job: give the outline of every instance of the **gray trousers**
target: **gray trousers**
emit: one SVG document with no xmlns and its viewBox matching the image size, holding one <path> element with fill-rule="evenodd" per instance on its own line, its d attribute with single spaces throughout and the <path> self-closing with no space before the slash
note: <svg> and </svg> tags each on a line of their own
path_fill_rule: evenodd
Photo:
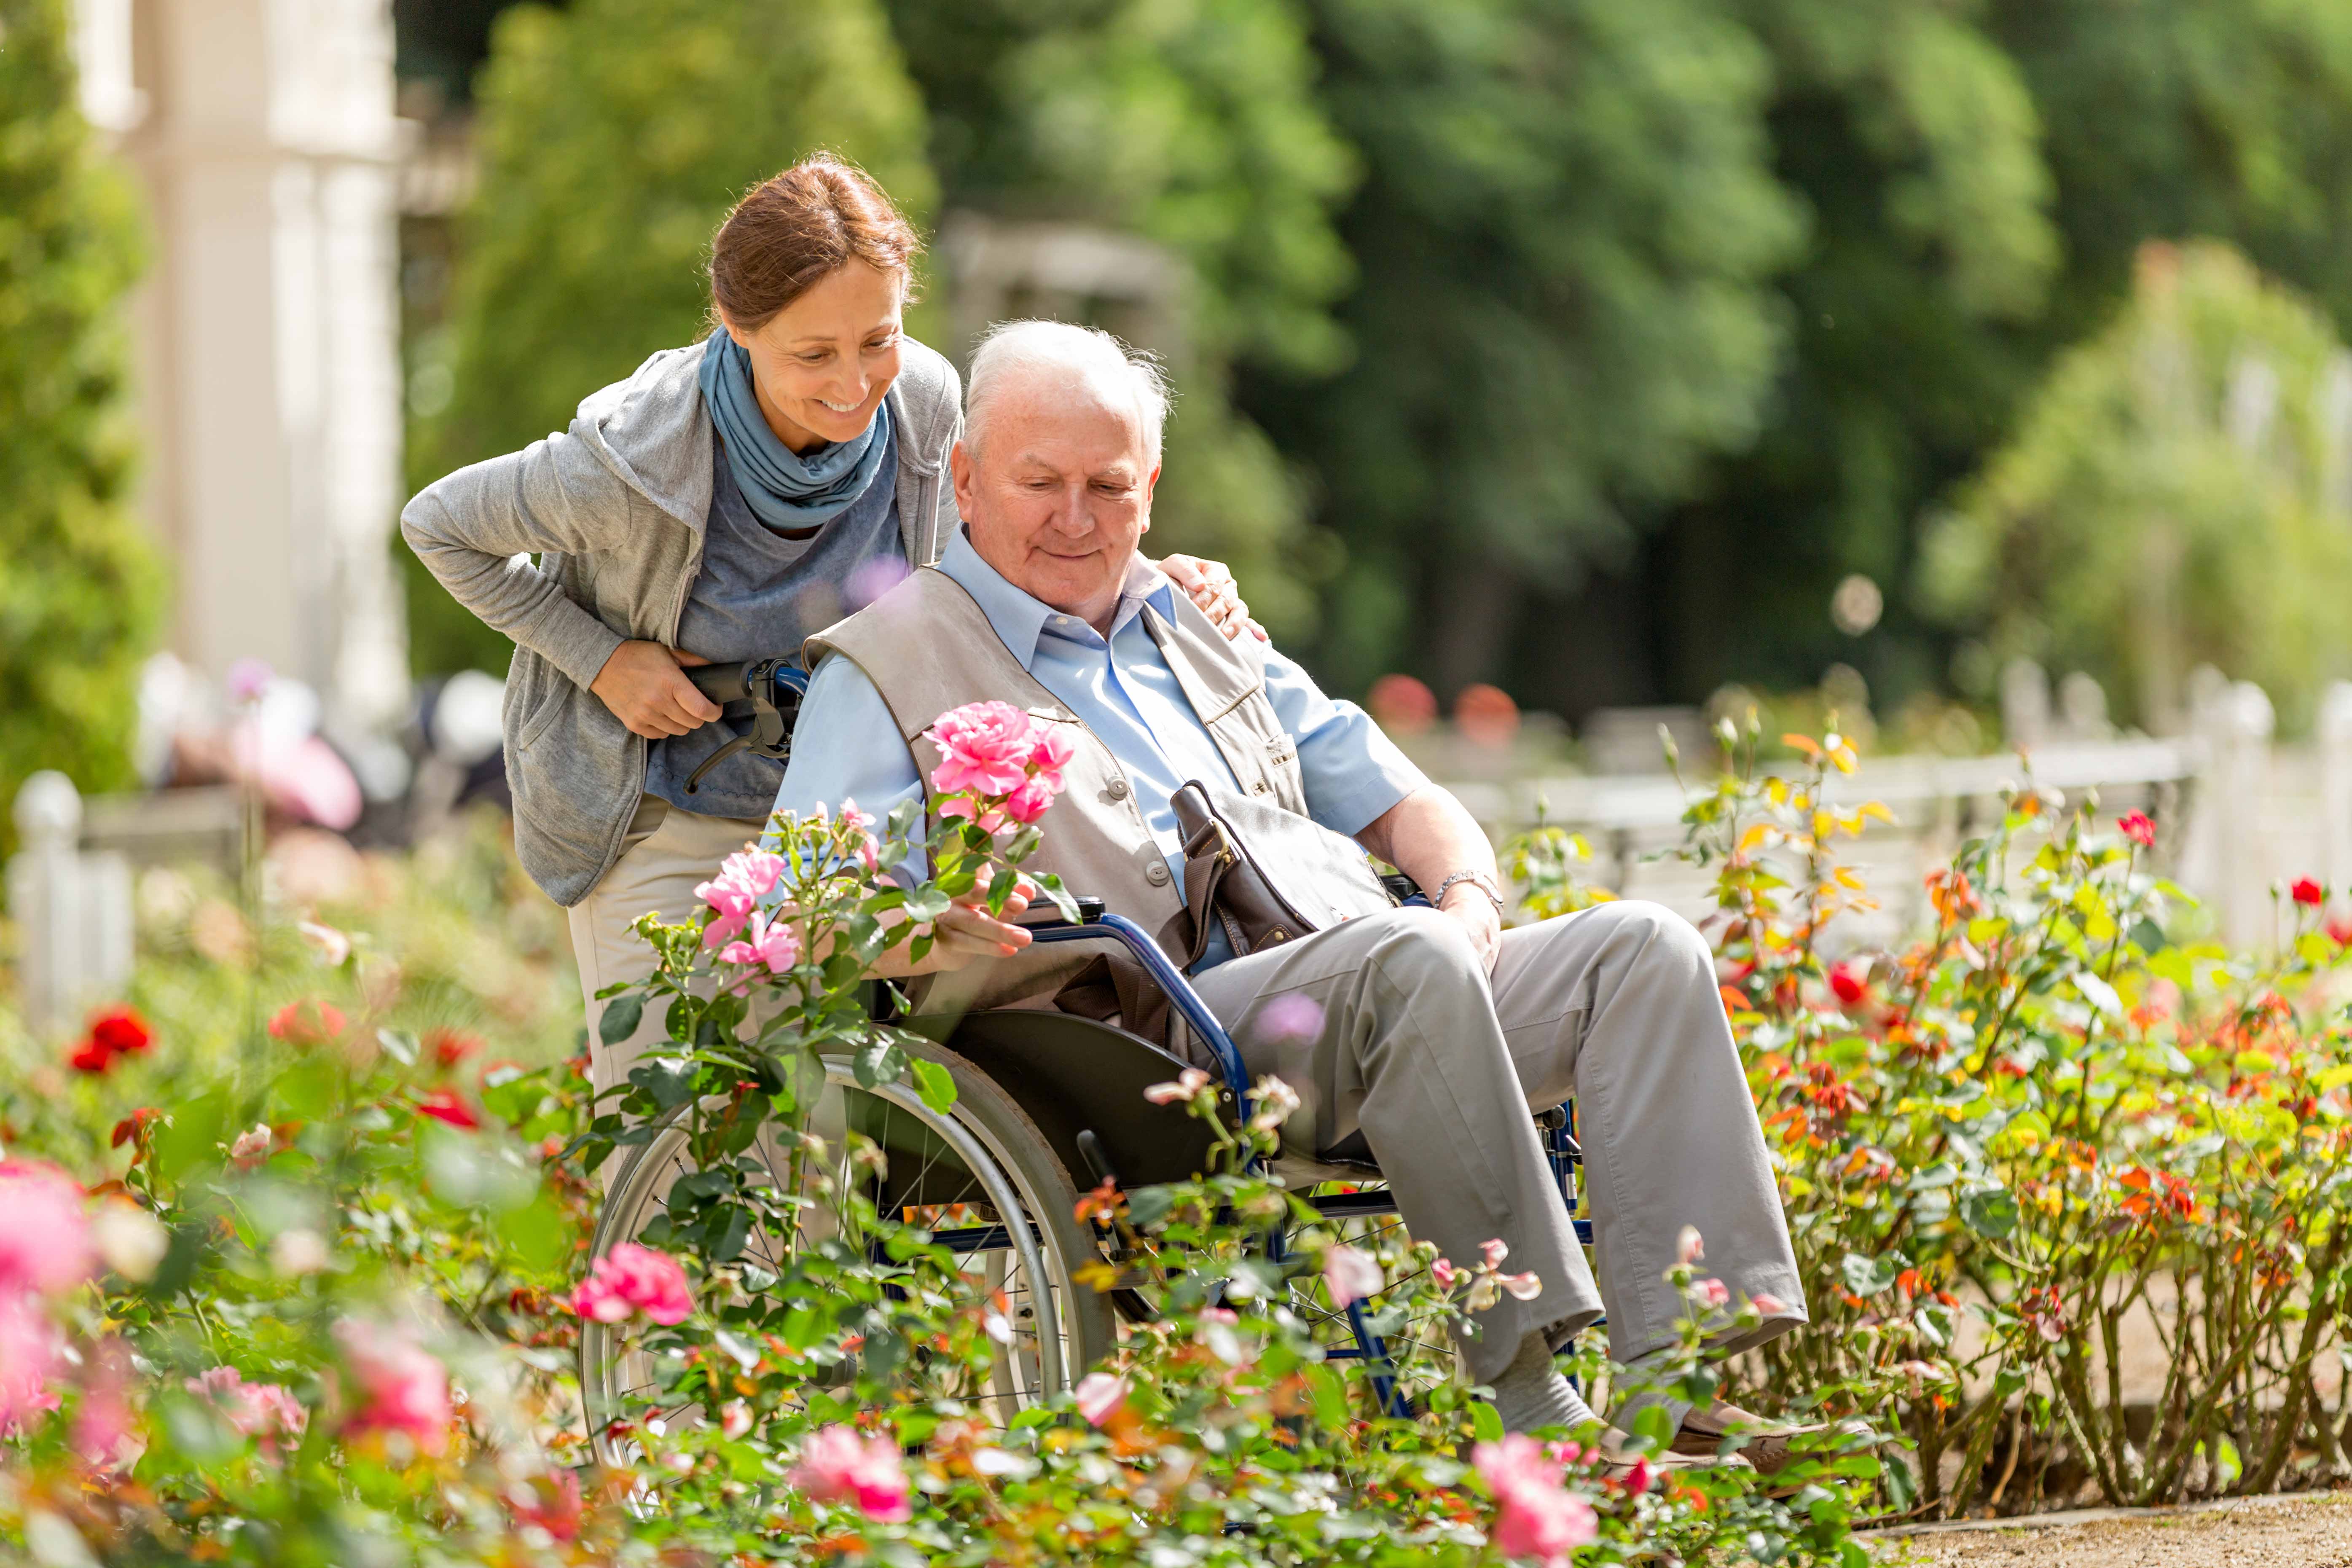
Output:
<svg viewBox="0 0 2352 1568">
<path fill-rule="evenodd" d="M 1777 1187 L 1703 937 L 1685 920 L 1658 906 L 1627 900 L 1505 931 L 1491 976 L 1456 921 L 1431 909 L 1403 909 L 1356 920 L 1213 968 L 1193 984 L 1234 1037 L 1253 1074 L 1276 1074 L 1301 1096 L 1301 1108 L 1285 1128 L 1286 1153 L 1320 1157 L 1360 1135 L 1389 1183 L 1409 1232 L 1456 1262 L 1474 1262 L 1489 1237 L 1509 1245 L 1507 1271 L 1535 1270 L 1545 1289 L 1526 1303 L 1505 1296 L 1462 1342 L 1472 1376 L 1487 1383 L 1509 1363 L 1526 1333 L 1542 1331 L 1556 1348 L 1606 1312 L 1612 1357 L 1629 1363 L 1669 1344 L 1687 1307 L 1663 1279 L 1685 1224 L 1704 1237 L 1702 1276 L 1720 1278 L 1735 1294 L 1777 1296 L 1786 1310 L 1721 1350 L 1746 1349 L 1805 1322 L 1805 1307 Z M 1599 1281 L 1578 1243 L 1529 1113 L 1574 1099 L 1594 1228 Z"/>
</svg>

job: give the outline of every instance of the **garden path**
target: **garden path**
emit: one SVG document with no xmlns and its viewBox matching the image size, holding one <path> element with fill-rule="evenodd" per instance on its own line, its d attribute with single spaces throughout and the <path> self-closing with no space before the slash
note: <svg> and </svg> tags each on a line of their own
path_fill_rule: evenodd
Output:
<svg viewBox="0 0 2352 1568">
<path fill-rule="evenodd" d="M 2025 1563 L 2039 1568 L 2346 1568 L 2352 1563 L 2352 1492 L 2233 1500 L 2210 1507 L 2170 1511 L 2087 1510 L 2074 1515 L 2051 1515 L 2012 1527 L 1953 1530 L 1881 1538 L 1873 1542 L 1874 1561 L 1892 1568 L 1983 1568 Z"/>
</svg>

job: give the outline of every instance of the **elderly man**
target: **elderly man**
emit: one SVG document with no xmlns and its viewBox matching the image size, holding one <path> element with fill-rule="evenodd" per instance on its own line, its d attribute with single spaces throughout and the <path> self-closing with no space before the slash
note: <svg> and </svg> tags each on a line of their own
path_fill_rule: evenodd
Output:
<svg viewBox="0 0 2352 1568">
<path fill-rule="evenodd" d="M 995 698 L 1071 725 L 1070 785 L 1044 823 L 1049 868 L 1155 931 L 1183 963 L 1182 857 L 1170 796 L 1190 779 L 1309 816 L 1412 876 L 1436 905 L 1367 915 L 1237 958 L 1221 935 L 1192 968 L 1197 990 L 1238 1041 L 1253 1072 L 1279 1074 L 1303 1100 L 1285 1131 L 1294 1153 L 1376 1159 L 1413 1235 L 1461 1260 L 1498 1237 L 1544 1289 L 1483 1312 L 1464 1353 L 1514 1430 L 1591 1418 L 1554 1365 L 1552 1352 L 1606 1311 L 1614 1352 L 1629 1362 L 1668 1345 L 1683 1305 L 1663 1280 L 1685 1225 L 1704 1234 L 1708 1271 L 1772 1308 L 1752 1344 L 1804 1321 L 1801 1294 L 1772 1175 L 1702 938 L 1664 909 L 1628 901 L 1506 931 L 1492 847 L 1462 805 L 1420 773 L 1356 706 L 1328 699 L 1299 667 L 1251 638 L 1230 644 L 1138 553 L 1159 471 L 1167 395 L 1155 368 L 1092 330 L 1033 321 L 997 328 L 972 360 L 966 434 L 951 460 L 962 529 L 938 563 L 808 645 L 814 669 L 778 808 L 804 812 L 850 797 L 877 814 L 921 795 L 930 756 L 920 733 L 948 707 Z M 1579 1108 L 1602 1283 L 1587 1265 L 1528 1113 L 1573 1096 Z M 971 908 L 947 915 L 924 971 L 1017 973 L 1028 933 Z M 1706 1453 L 1752 1418 L 1723 1405 L 1680 1411 L 1679 1450 Z M 1775 1440 L 1759 1436 L 1749 1455 L 1764 1465 Z"/>
</svg>

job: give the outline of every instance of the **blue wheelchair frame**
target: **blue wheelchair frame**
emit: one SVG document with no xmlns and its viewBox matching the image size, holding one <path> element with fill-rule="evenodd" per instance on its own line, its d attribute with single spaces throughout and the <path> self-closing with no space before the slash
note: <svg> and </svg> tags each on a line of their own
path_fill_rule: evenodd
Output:
<svg viewBox="0 0 2352 1568">
<path fill-rule="evenodd" d="M 1225 1029 L 1153 939 L 1131 920 L 1115 913 L 1088 911 L 1079 923 L 1059 922 L 1032 927 L 1033 940 L 1039 942 L 1097 940 L 1106 932 L 1117 937 L 1165 994 L 1178 1016 L 1206 1045 L 1242 1121 L 1252 1115 L 1249 1077 L 1241 1051 Z M 1396 1381 L 1384 1338 L 1372 1331 L 1360 1301 L 1351 1301 L 1345 1310 L 1355 1344 L 1352 1349 L 1326 1352 L 1331 1359 L 1360 1360 L 1367 1365 L 1381 1408 L 1402 1419 L 1410 1414 Z M 1575 1169 L 1581 1163 L 1581 1152 L 1574 1133 L 1573 1105 L 1563 1105 L 1542 1127 L 1546 1155 L 1572 1217 L 1577 1205 Z M 1327 1217 L 1345 1218 L 1396 1213 L 1393 1196 L 1384 1192 L 1339 1194 L 1307 1201 Z M 1278 1227 L 1268 1239 L 1271 1256 L 1278 1261 L 1284 1254 L 1284 1234 Z M 1590 1245 L 1592 1232 L 1589 1219 L 1572 1219 L 1579 1240 Z"/>
</svg>

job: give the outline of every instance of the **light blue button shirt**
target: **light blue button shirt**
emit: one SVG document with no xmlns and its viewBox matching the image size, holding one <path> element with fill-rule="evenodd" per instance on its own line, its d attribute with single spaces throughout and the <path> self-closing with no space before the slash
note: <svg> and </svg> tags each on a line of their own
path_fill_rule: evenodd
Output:
<svg viewBox="0 0 2352 1568">
<path fill-rule="evenodd" d="M 1128 776 L 1137 805 L 1181 887 L 1182 858 L 1171 797 L 1184 783 L 1196 778 L 1233 792 L 1240 787 L 1139 616 L 1147 604 L 1172 621 L 1174 586 L 1139 557 L 1121 594 L 1108 640 L 1083 619 L 1054 609 L 1010 584 L 982 559 L 960 528 L 937 565 L 972 595 L 1008 649 L 1109 749 Z M 776 809 L 804 814 L 850 799 L 878 818 L 925 793 L 913 758 L 876 688 L 856 663 L 835 655 L 820 662 L 803 699 Z M 1356 704 L 1328 699 L 1301 668 L 1269 649 L 1265 659 L 1265 689 L 1279 721 L 1297 745 L 1309 815 L 1327 828 L 1352 837 L 1427 780 Z M 1197 969 L 1205 969 L 1230 954 L 1219 931 Z M 903 869 L 919 878 L 925 863 L 918 850 Z"/>
</svg>

